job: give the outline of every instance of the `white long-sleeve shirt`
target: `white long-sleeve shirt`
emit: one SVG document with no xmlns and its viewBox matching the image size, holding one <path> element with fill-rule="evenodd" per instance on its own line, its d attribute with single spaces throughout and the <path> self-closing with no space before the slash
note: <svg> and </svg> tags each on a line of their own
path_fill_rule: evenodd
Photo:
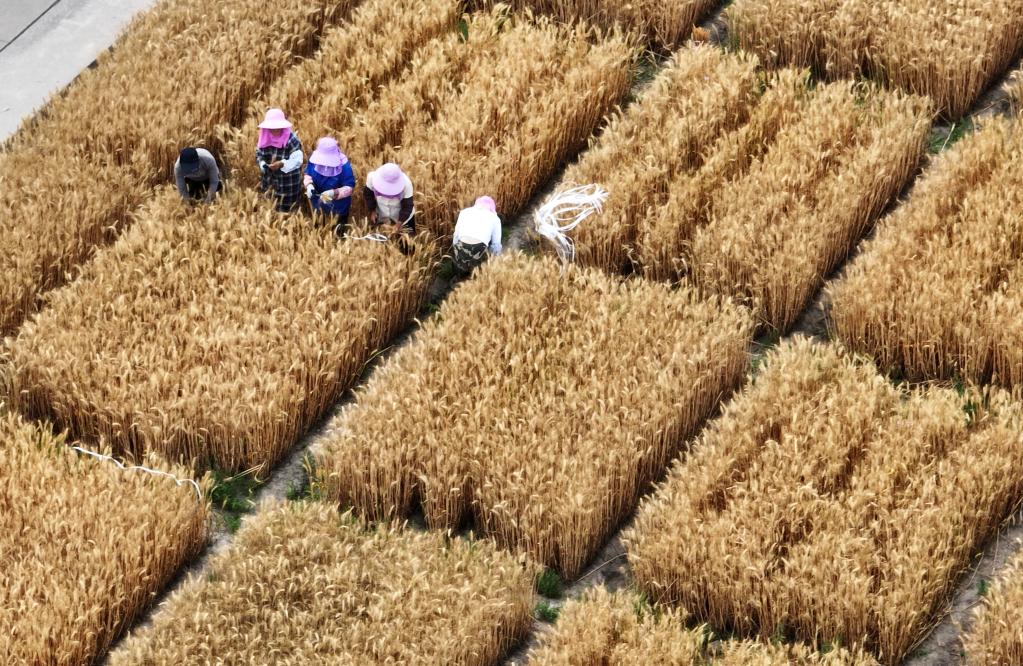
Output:
<svg viewBox="0 0 1023 666">
<path fill-rule="evenodd" d="M 287 159 L 283 160 L 283 165 L 281 169 L 282 173 L 290 173 L 301 167 L 304 161 L 304 155 L 302 150 L 295 150 L 289 155 Z"/>
<path fill-rule="evenodd" d="M 502 252 L 502 228 L 499 216 L 482 207 L 473 206 L 462 210 L 459 215 L 455 225 L 453 237 L 453 245 L 460 242 L 473 243 L 487 243 L 490 254 L 497 255 Z"/>
</svg>

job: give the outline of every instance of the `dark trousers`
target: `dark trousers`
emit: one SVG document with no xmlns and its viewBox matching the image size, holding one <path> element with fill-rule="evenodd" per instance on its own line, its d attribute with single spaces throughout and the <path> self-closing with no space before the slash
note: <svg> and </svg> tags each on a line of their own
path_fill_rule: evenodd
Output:
<svg viewBox="0 0 1023 666">
<path fill-rule="evenodd" d="M 487 244 L 483 243 L 475 243 L 471 244 L 463 242 L 458 242 L 453 246 L 452 257 L 453 265 L 460 274 L 467 275 L 484 262 L 487 256 Z"/>
<path fill-rule="evenodd" d="M 210 187 L 210 180 L 197 181 L 185 178 L 185 184 L 188 195 L 191 199 L 198 200 L 205 200 Z M 218 196 L 223 188 L 222 182 L 216 193 Z"/>
<path fill-rule="evenodd" d="M 328 213 L 321 210 L 319 211 L 314 211 L 314 216 L 322 216 L 323 222 L 329 225 L 335 235 L 339 239 L 343 237 L 347 229 L 350 213 L 339 214 L 335 213 Z"/>
</svg>

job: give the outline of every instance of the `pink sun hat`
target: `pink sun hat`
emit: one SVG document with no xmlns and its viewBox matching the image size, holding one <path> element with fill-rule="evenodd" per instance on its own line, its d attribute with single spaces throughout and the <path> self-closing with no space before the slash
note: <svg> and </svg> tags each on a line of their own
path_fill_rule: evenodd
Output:
<svg viewBox="0 0 1023 666">
<path fill-rule="evenodd" d="M 474 206 L 482 208 L 496 214 L 496 204 L 493 198 L 485 195 L 480 197 L 476 199 Z"/>
<path fill-rule="evenodd" d="M 261 129 L 288 129 L 292 128 L 292 123 L 288 121 L 283 110 L 276 108 L 272 108 L 267 111 L 263 120 L 257 127 Z"/>
<path fill-rule="evenodd" d="M 317 141 L 316 148 L 308 160 L 313 164 L 332 168 L 341 166 L 347 161 L 340 149 L 336 140 L 330 137 L 322 137 Z"/>
<path fill-rule="evenodd" d="M 401 194 L 405 188 L 404 177 L 405 175 L 397 164 L 393 163 L 387 163 L 382 166 L 376 171 L 373 185 L 373 189 L 378 193 L 386 197 L 395 197 Z"/>
</svg>

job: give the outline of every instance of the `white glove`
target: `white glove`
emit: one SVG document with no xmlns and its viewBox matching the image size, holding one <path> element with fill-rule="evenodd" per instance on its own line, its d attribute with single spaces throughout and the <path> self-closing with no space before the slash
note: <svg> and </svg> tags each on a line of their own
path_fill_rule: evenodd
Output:
<svg viewBox="0 0 1023 666">
<path fill-rule="evenodd" d="M 314 192 L 314 186 L 309 184 L 306 188 L 306 194 L 307 198 L 311 200 L 313 198 Z"/>
<path fill-rule="evenodd" d="M 262 174 L 266 174 L 268 171 L 268 164 L 264 161 L 260 160 L 258 164 L 260 170 Z"/>
<path fill-rule="evenodd" d="M 335 190 L 329 189 L 320 194 L 320 203 L 331 203 L 334 199 Z"/>
</svg>

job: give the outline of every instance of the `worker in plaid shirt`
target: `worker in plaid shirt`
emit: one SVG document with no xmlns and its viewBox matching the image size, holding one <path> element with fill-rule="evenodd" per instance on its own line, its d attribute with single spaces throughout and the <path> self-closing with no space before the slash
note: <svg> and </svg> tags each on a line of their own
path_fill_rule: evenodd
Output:
<svg viewBox="0 0 1023 666">
<path fill-rule="evenodd" d="M 272 108 L 267 111 L 263 120 L 259 125 L 260 132 L 256 152 L 256 160 L 261 172 L 261 189 L 267 196 L 275 199 L 277 211 L 290 212 L 297 207 L 303 190 L 303 176 L 301 168 L 304 160 L 301 143 L 298 138 L 292 131 L 292 126 L 281 109 Z"/>
</svg>

